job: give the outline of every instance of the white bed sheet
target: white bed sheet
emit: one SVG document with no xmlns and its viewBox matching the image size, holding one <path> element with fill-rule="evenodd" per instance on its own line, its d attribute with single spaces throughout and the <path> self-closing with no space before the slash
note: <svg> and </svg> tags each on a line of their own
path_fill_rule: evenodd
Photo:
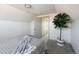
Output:
<svg viewBox="0 0 79 59">
<path fill-rule="evenodd" d="M 0 43 L 0 54 L 13 54 L 15 51 L 18 45 L 24 38 L 24 36 L 21 37 L 20 35 L 20 37 L 12 39 L 6 39 L 6 42 L 5 40 L 1 42 L 3 43 Z M 31 43 L 34 47 L 32 50 L 36 49 L 36 47 L 37 47 L 44 41 L 40 39 L 38 39 L 33 37 Z M 27 53 L 25 54 L 32 53 L 30 51 Z M 5 42 L 4 43 L 4 41 L 5 41 Z"/>
</svg>

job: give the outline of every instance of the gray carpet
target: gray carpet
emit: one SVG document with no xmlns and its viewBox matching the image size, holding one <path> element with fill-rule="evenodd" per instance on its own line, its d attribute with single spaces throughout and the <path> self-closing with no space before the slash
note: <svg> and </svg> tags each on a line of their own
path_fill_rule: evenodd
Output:
<svg viewBox="0 0 79 59">
<path fill-rule="evenodd" d="M 67 43 L 66 42 L 64 46 L 59 46 L 55 43 L 57 42 L 53 40 L 48 40 L 47 44 L 47 48 L 48 48 L 46 51 L 42 43 L 36 50 L 31 53 L 33 54 L 74 54 L 74 52 L 70 44 Z M 41 48 L 42 46 L 42 50 Z"/>
</svg>

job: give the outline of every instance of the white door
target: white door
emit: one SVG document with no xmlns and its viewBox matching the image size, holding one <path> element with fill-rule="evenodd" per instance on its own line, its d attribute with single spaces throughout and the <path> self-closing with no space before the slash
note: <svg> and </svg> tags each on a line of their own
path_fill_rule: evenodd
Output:
<svg viewBox="0 0 79 59">
<path fill-rule="evenodd" d="M 35 19 L 34 22 L 35 22 L 34 25 L 34 31 L 35 37 L 40 38 L 42 37 L 42 24 L 41 19 Z"/>
<path fill-rule="evenodd" d="M 32 35 L 37 38 L 41 38 L 42 36 L 42 24 L 41 19 L 35 18 L 34 19 L 31 24 L 31 35 Z"/>
</svg>

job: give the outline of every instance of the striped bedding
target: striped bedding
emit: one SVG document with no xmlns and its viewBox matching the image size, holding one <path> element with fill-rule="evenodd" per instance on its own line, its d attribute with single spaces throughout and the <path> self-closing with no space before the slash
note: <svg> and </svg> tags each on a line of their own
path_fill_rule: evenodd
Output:
<svg viewBox="0 0 79 59">
<path fill-rule="evenodd" d="M 0 54 L 29 54 L 37 48 L 43 41 L 44 40 L 38 39 L 29 35 L 27 35 L 23 36 L 21 38 L 21 36 L 18 38 L 10 39 L 6 39 L 6 41 L 4 40 L 3 39 L 2 43 L 0 43 Z M 4 43 L 4 41 L 5 41 L 5 42 Z"/>
</svg>

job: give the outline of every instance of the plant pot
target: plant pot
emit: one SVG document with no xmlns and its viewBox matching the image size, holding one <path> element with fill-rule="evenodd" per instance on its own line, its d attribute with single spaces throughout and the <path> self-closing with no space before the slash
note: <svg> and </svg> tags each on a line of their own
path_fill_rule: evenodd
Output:
<svg viewBox="0 0 79 59">
<path fill-rule="evenodd" d="M 57 45 L 62 46 L 64 46 L 64 42 L 65 44 L 64 40 L 58 40 L 56 41 Z"/>
</svg>

